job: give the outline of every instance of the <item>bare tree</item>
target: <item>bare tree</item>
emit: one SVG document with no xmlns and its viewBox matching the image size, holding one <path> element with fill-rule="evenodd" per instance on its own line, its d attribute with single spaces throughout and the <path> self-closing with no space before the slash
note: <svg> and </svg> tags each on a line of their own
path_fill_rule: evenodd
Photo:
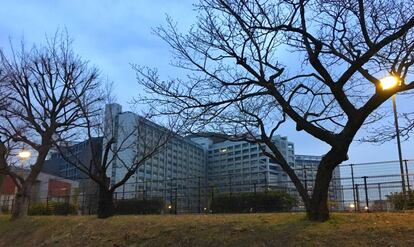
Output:
<svg viewBox="0 0 414 247">
<path fill-rule="evenodd" d="M 176 24 L 168 18 L 166 26 L 155 29 L 156 34 L 170 45 L 175 55 L 174 65 L 188 71 L 187 78 L 162 81 L 155 70 L 138 66 L 139 83 L 145 87 L 148 95 L 140 99 L 158 109 L 160 114 L 176 115 L 191 122 L 187 131 L 212 130 L 231 133 L 237 136 L 245 135 L 247 140 L 265 144 L 270 152 L 264 149 L 264 153 L 283 168 L 296 187 L 305 205 L 309 220 L 324 221 L 330 217 L 327 202 L 329 185 L 334 168 L 347 159 L 348 150 L 361 126 L 379 121 L 385 116 L 380 106 L 394 94 L 414 89 L 414 82 L 407 81 L 412 74 L 414 39 L 414 13 L 409 1 L 349 0 L 328 1 L 316 0 L 278 0 L 272 1 L 250 0 L 201 0 L 196 6 L 198 13 L 198 21 L 186 35 L 178 32 Z M 304 131 L 329 145 L 330 149 L 323 157 L 319 165 L 312 193 L 308 194 L 300 180 L 278 149 L 271 141 L 280 126 L 293 121 L 297 131 Z M 399 78 L 398 86 L 385 90 L 381 87 L 380 78 L 389 74 Z"/>
<path fill-rule="evenodd" d="M 109 93 L 105 93 L 108 103 L 105 108 L 105 113 L 100 115 L 100 117 L 91 116 L 88 109 L 82 109 L 82 115 L 86 122 L 86 127 L 81 126 L 76 131 L 78 135 L 77 138 L 81 140 L 87 139 L 89 147 L 92 153 L 92 160 L 81 160 L 70 146 L 65 145 L 67 138 L 63 136 L 62 141 L 55 142 L 56 148 L 65 161 L 78 169 L 85 174 L 97 184 L 99 188 L 97 218 L 107 218 L 114 215 L 114 194 L 118 188 L 124 186 L 137 171 L 146 161 L 161 152 L 174 135 L 172 131 L 154 124 L 145 118 L 137 115 L 134 120 L 128 119 L 128 122 L 120 122 L 118 115 L 116 111 L 117 104 L 113 104 Z M 111 170 L 116 169 L 114 166 L 122 169 L 123 173 L 115 179 L 111 177 Z M 98 137 L 103 137 L 102 146 L 98 145 L 91 140 Z M 150 128 L 157 128 L 156 134 L 148 134 Z"/>
<path fill-rule="evenodd" d="M 20 50 L 16 51 L 12 48 L 9 57 L 3 50 L 0 55 L 0 69 L 3 73 L 1 83 L 6 94 L 1 96 L 6 98 L 7 106 L 0 109 L 0 173 L 10 176 L 14 181 L 18 189 L 12 211 L 12 221 L 27 215 L 30 192 L 53 144 L 54 138 L 62 133 L 70 133 L 72 129 L 85 123 L 80 113 L 84 107 L 91 108 L 91 106 L 101 101 L 99 95 L 95 95 L 95 91 L 99 88 L 98 71 L 72 52 L 71 43 L 67 34 L 58 32 L 52 39 L 47 39 L 47 45 L 35 46 L 27 51 L 23 44 Z M 16 168 L 12 161 L 6 158 L 6 154 L 12 152 L 6 144 L 11 143 L 20 150 L 24 148 L 33 152 L 27 172 L 16 172 Z"/>
</svg>

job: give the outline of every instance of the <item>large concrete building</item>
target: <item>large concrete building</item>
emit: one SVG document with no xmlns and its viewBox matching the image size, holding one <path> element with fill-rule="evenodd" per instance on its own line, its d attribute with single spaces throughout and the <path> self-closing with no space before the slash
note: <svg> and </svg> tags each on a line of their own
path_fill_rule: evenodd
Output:
<svg viewBox="0 0 414 247">
<path fill-rule="evenodd" d="M 201 208 L 203 195 L 201 195 L 200 187 L 205 186 L 206 163 L 204 150 L 201 146 L 186 138 L 174 135 L 167 129 L 145 119 L 132 112 L 123 112 L 121 106 L 117 104 L 111 104 L 106 106 L 105 118 L 105 131 L 106 136 L 115 136 L 115 141 L 114 145 L 117 152 L 111 152 L 109 157 L 113 158 L 107 173 L 113 184 L 124 178 L 128 168 L 136 161 L 141 159 L 143 155 L 167 140 L 166 144 L 162 146 L 156 154 L 144 162 L 124 185 L 117 189 L 116 197 L 128 198 L 149 196 L 163 198 L 167 204 L 173 205 L 178 204 L 180 210 L 193 211 Z"/>
<path fill-rule="evenodd" d="M 185 137 L 175 136 L 169 137 L 167 144 L 152 157 L 145 161 L 124 185 L 118 188 L 115 195 L 117 198 L 156 197 L 163 198 L 167 204 L 179 207 L 179 211 L 199 211 L 206 207 L 210 193 L 232 193 L 252 191 L 275 190 L 282 190 L 297 195 L 296 189 L 286 174 L 279 166 L 263 154 L 260 145 L 243 141 L 230 141 L 223 135 L 204 133 Z M 139 160 L 151 144 L 156 146 L 170 131 L 131 112 L 123 112 L 121 106 L 117 104 L 106 105 L 105 122 L 105 137 L 115 137 L 114 147 L 118 152 L 109 154 L 112 161 L 107 172 L 113 184 L 123 179 L 127 171 L 127 167 Z M 285 137 L 275 136 L 272 141 L 279 149 L 291 167 L 295 170 L 302 181 L 306 181 L 307 188 L 311 190 L 313 185 L 311 182 L 314 178 L 321 156 L 311 156 L 295 155 L 294 144 Z M 337 201 L 341 200 L 339 170 L 334 173 L 335 178 L 330 193 L 331 199 Z"/>
<path fill-rule="evenodd" d="M 207 155 L 207 177 L 209 186 L 217 188 L 221 192 L 240 192 L 278 188 L 287 188 L 292 186 L 288 181 L 288 177 L 282 170 L 278 164 L 274 163 L 266 156 L 262 152 L 262 148 L 257 144 L 250 143 L 245 141 L 230 141 L 213 134 L 209 136 L 205 134 L 199 136 L 192 136 L 191 140 L 202 145 Z M 275 136 L 272 141 L 277 146 L 291 166 L 295 167 L 294 144 L 288 141 L 286 137 Z"/>
<path fill-rule="evenodd" d="M 101 159 L 102 149 L 102 137 L 98 137 L 78 143 L 73 143 L 72 145 L 68 145 L 68 147 L 62 148 L 62 152 L 64 152 L 65 158 L 57 151 L 52 151 L 49 156 L 42 168 L 42 171 L 51 174 L 68 179 L 76 181 L 81 181 L 89 178 L 87 174 L 84 173 L 74 165 L 66 160 L 70 160 L 79 166 L 83 166 L 88 167 L 92 159 L 92 158 Z"/>
</svg>

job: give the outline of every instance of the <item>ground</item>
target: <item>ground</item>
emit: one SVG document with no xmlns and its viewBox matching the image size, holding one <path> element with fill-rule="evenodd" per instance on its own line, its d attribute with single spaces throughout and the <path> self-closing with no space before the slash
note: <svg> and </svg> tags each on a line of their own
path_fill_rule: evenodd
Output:
<svg viewBox="0 0 414 247">
<path fill-rule="evenodd" d="M 312 223 L 304 219 L 304 214 L 298 213 L 211 215 L 118 216 L 103 220 L 90 216 L 47 216 L 29 217 L 23 220 L 11 223 L 6 216 L 0 216 L 0 246 L 147 246 L 235 246 L 239 247 L 244 246 L 414 246 L 414 212 L 409 213 L 367 213 L 363 214 L 343 213 L 333 214 L 331 220 L 323 223 Z"/>
</svg>

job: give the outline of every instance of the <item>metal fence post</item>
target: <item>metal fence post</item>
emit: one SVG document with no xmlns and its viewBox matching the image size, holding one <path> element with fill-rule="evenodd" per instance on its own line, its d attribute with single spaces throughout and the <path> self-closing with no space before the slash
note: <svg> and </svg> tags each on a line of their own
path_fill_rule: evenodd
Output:
<svg viewBox="0 0 414 247">
<path fill-rule="evenodd" d="M 175 211 L 176 216 L 178 212 L 177 206 L 178 208 L 178 194 L 177 196 L 178 192 L 178 188 L 176 186 L 175 191 L 175 203 L 174 201 L 175 207 L 174 205 Z"/>
<path fill-rule="evenodd" d="M 365 192 L 366 208 L 367 212 L 370 212 L 369 203 L 368 192 L 367 183 L 367 179 L 368 177 L 366 176 L 361 177 L 364 179 L 364 186 Z"/>
<path fill-rule="evenodd" d="M 254 183 L 254 194 L 258 193 L 257 192 L 256 183 Z"/>
<path fill-rule="evenodd" d="M 215 200 L 214 199 L 214 186 L 211 186 L 211 201 Z"/>
<path fill-rule="evenodd" d="M 230 173 L 229 175 L 229 192 L 230 198 L 232 195 L 232 178 Z"/>
<path fill-rule="evenodd" d="M 147 191 L 148 189 L 147 184 L 147 180 L 145 180 L 144 185 L 143 198 L 146 199 L 147 199 Z"/>
<path fill-rule="evenodd" d="M 407 160 L 404 160 L 405 166 L 406 175 L 407 185 L 408 191 L 409 191 L 411 190 L 410 186 L 409 175 L 408 168 L 408 164 Z"/>
<path fill-rule="evenodd" d="M 356 200 L 356 195 L 355 186 L 354 175 L 353 164 L 350 164 L 351 170 L 352 187 L 353 193 L 354 209 L 354 211 L 357 211 Z"/>
<path fill-rule="evenodd" d="M 357 211 L 360 211 L 360 207 L 359 194 L 359 184 L 356 184 L 355 186 L 356 202 L 355 208 L 357 208 Z"/>
<path fill-rule="evenodd" d="M 198 213 L 201 213 L 201 177 L 198 177 Z"/>
<path fill-rule="evenodd" d="M 306 193 L 308 194 L 308 190 L 307 179 L 307 175 L 306 166 L 304 166 L 304 184 Z"/>
<path fill-rule="evenodd" d="M 381 187 L 381 183 L 378 183 L 378 188 L 379 198 L 381 206 L 381 210 L 385 210 L 383 208 L 382 198 Z"/>
<path fill-rule="evenodd" d="M 68 194 L 66 201 L 67 201 L 66 204 L 66 214 L 67 216 L 70 212 L 69 213 L 70 205 L 70 197 Z"/>
<path fill-rule="evenodd" d="M 88 215 L 91 215 L 91 206 L 92 198 L 91 197 L 93 196 L 89 195 L 88 196 Z"/>
<path fill-rule="evenodd" d="M 172 185 L 171 183 L 170 190 L 170 205 L 169 203 L 170 207 L 170 215 L 172 212 L 173 198 L 173 190 Z"/>
</svg>

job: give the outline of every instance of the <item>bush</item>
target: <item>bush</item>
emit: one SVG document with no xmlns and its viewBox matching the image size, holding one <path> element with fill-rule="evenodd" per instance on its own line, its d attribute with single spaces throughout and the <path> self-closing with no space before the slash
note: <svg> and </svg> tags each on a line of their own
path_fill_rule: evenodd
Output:
<svg viewBox="0 0 414 247">
<path fill-rule="evenodd" d="M 115 213 L 120 215 L 135 214 L 161 214 L 163 210 L 164 206 L 164 201 L 160 199 L 149 199 L 145 200 L 137 199 L 124 199 L 126 200 L 121 200 L 116 202 L 115 207 Z"/>
<path fill-rule="evenodd" d="M 29 206 L 28 214 L 31 215 L 51 215 L 51 213 L 47 206 L 43 203 L 38 203 Z"/>
<path fill-rule="evenodd" d="M 76 206 L 75 205 L 62 202 L 49 202 L 48 204 L 44 203 L 39 203 L 31 205 L 30 205 L 28 213 L 30 215 L 70 215 L 77 214 Z"/>
<path fill-rule="evenodd" d="M 391 195 L 387 195 L 387 198 L 390 203 L 394 206 L 394 209 L 399 210 L 403 210 L 404 208 L 405 197 L 404 196 L 402 192 L 398 192 L 394 193 L 391 193 Z M 407 194 L 407 198 L 406 196 L 407 201 L 407 205 L 406 205 L 405 209 L 414 209 L 414 191 L 410 191 L 412 190 L 406 192 Z"/>
<path fill-rule="evenodd" d="M 0 211 L 2 212 L 0 213 L 6 214 L 10 213 L 9 207 L 6 205 L 2 205 Z"/>
<path fill-rule="evenodd" d="M 231 196 L 227 194 L 217 195 L 212 201 L 210 207 L 213 213 L 238 213 L 261 212 L 266 212 L 287 211 L 291 210 L 296 204 L 296 199 L 287 193 L 279 191 L 273 191 L 271 192 L 249 193 L 245 193 L 235 194 Z"/>
<path fill-rule="evenodd" d="M 77 210 L 75 204 L 65 203 L 58 202 L 60 203 L 53 202 L 51 206 L 53 208 L 52 213 L 54 215 L 72 215 L 77 214 Z"/>
</svg>

